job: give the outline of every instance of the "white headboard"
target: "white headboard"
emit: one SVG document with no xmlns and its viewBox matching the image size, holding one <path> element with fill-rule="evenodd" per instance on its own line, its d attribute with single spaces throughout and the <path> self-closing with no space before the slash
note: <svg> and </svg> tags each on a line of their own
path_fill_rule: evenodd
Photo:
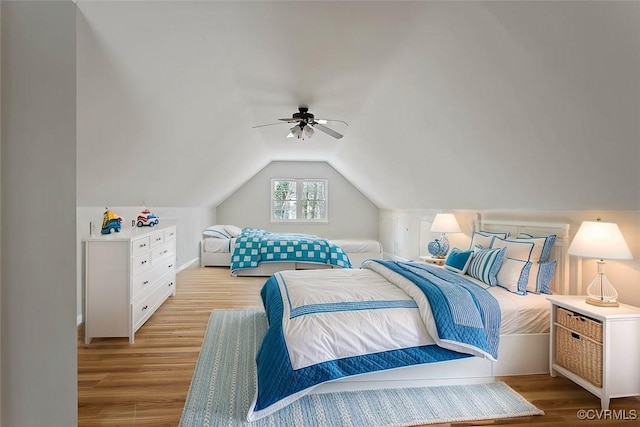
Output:
<svg viewBox="0 0 640 427">
<path fill-rule="evenodd" d="M 560 223 L 530 222 L 503 220 L 490 220 L 479 218 L 474 220 L 473 231 L 509 231 L 511 236 L 517 236 L 521 233 L 526 233 L 535 236 L 542 236 L 554 234 L 557 236 L 554 246 L 550 255 L 550 260 L 556 260 L 557 262 L 552 284 L 552 291 L 556 293 L 565 295 L 569 293 L 569 281 L 570 277 L 568 248 L 569 244 L 569 224 Z"/>
</svg>

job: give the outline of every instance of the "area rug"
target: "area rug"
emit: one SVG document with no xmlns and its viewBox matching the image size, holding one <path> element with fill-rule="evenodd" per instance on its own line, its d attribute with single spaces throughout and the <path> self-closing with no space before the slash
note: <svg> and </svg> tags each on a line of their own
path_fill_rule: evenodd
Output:
<svg viewBox="0 0 640 427">
<path fill-rule="evenodd" d="M 266 329 L 266 316 L 263 310 L 214 310 L 211 315 L 181 418 L 179 427 L 228 426 L 377 426 L 402 426 L 542 415 L 541 411 L 503 383 L 464 385 L 344 392 L 308 395 L 271 415 L 251 423 L 246 421 L 246 416 L 256 389 L 255 355 Z"/>
</svg>

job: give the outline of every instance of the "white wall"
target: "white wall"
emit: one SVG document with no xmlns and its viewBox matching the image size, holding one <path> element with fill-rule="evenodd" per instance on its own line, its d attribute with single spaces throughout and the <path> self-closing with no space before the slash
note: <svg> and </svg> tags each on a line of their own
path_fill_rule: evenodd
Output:
<svg viewBox="0 0 640 427">
<path fill-rule="evenodd" d="M 367 94 L 357 118 L 350 123 L 349 136 L 356 142 L 347 144 L 333 163 L 351 182 L 375 196 L 370 198 L 381 208 L 504 209 L 585 210 L 599 208 L 617 210 L 638 209 L 640 185 L 639 151 L 640 139 L 640 2 L 506 1 L 470 1 L 464 2 L 424 2 L 411 19 L 406 44 L 401 42 L 376 83 Z M 392 171 L 381 179 L 369 179 L 385 168 Z"/>
<path fill-rule="evenodd" d="M 76 8 L 72 1 L 12 2 L 2 1 L 2 146 L 1 166 L 2 223 L 1 227 L 2 283 L 1 335 L 2 357 L 2 425 L 7 427 L 30 426 L 70 427 L 77 424 L 77 336 L 75 311 L 76 291 L 76 238 L 75 234 L 76 163 L 75 82 Z"/>
<path fill-rule="evenodd" d="M 2 246 L 1 242 L 2 230 L 2 187 L 2 170 L 1 166 L 2 162 L 2 154 L 1 141 L 0 144 L 0 332 L 2 329 L 2 255 Z M 0 338 L 0 427 L 2 424 L 2 381 L 2 344 Z M 2 133 L 2 101 L 1 103 L 2 96 L 2 68 L 0 64 L 0 142 L 2 139 L 1 137 Z M 2 33 L 2 8 L 0 4 L 0 36 Z M 1 42 L 0 45 L 0 60 L 2 57 L 2 53 Z"/>
<path fill-rule="evenodd" d="M 326 160 L 379 207 L 390 209 L 432 208 L 461 209 L 636 209 L 640 192 L 640 173 L 637 168 L 640 100 L 640 2 L 623 1 L 309 2 L 113 2 L 81 1 L 78 46 L 79 190 L 80 203 L 91 206 L 107 203 L 131 206 L 144 201 L 155 206 L 183 206 L 216 205 L 270 160 Z M 251 127 L 290 115 L 300 103 L 308 103 L 315 115 L 348 121 L 343 140 L 337 141 L 320 133 L 305 144 L 285 139 L 286 126 Z M 150 179 L 159 185 L 150 189 L 135 185 Z M 123 171 L 115 175 L 110 161 L 123 165 Z M 332 45 L 316 53 L 307 46 Z M 98 154 L 108 146 L 108 156 Z"/>
<path fill-rule="evenodd" d="M 199 246 L 203 229 L 215 222 L 215 209 L 211 208 L 149 207 L 150 211 L 160 218 L 160 223 L 175 224 L 177 228 L 177 265 L 180 270 L 192 262 L 197 262 L 199 258 Z M 82 277 L 82 239 L 90 234 L 89 224 L 92 223 L 99 234 L 105 207 L 101 207 L 80 207 L 76 208 L 77 216 L 76 228 L 77 240 L 77 308 L 78 322 L 81 322 L 83 313 L 83 301 L 84 295 Z M 123 217 L 123 227 L 131 226 L 131 220 L 137 217 L 138 213 L 142 210 L 142 206 L 128 207 L 108 206 L 111 210 Z"/>
<path fill-rule="evenodd" d="M 462 234 L 448 235 L 452 247 L 465 247 L 469 244 L 473 221 L 479 212 L 486 219 L 566 223 L 570 224 L 570 237 L 574 236 L 582 221 L 588 220 L 592 221 L 599 217 L 608 222 L 614 222 L 618 224 L 635 259 L 627 261 L 607 261 L 606 274 L 619 293 L 619 301 L 640 307 L 640 210 L 618 211 L 597 210 L 585 211 L 501 210 L 468 211 L 460 210 L 447 210 L 455 214 L 462 229 Z M 420 234 L 420 221 L 430 222 L 438 211 L 432 210 L 413 210 L 409 211 L 397 210 L 382 210 L 380 216 L 380 237 L 387 256 L 391 258 L 414 259 L 425 253 L 424 242 L 437 237 L 429 232 Z M 589 284 L 596 274 L 596 261 L 587 259 L 582 260 L 582 270 L 577 270 L 578 265 L 576 257 L 570 257 L 571 267 L 570 289 L 571 293 L 583 294 Z"/>
<path fill-rule="evenodd" d="M 280 232 L 299 232 L 313 234 L 328 238 L 361 238 L 378 239 L 378 208 L 330 165 L 325 162 L 301 162 L 277 161 L 270 163 L 217 207 L 217 219 L 220 224 L 232 224 L 242 227 L 255 227 Z M 328 179 L 329 203 L 329 223 L 287 223 L 271 222 L 271 178 L 313 178 Z"/>
</svg>

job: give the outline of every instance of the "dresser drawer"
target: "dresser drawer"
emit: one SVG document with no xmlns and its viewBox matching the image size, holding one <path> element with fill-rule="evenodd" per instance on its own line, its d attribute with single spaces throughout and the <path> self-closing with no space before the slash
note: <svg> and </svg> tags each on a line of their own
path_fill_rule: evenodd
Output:
<svg viewBox="0 0 640 427">
<path fill-rule="evenodd" d="M 153 234 L 148 238 L 150 238 L 150 242 L 151 248 L 155 248 L 163 244 L 164 242 L 164 234 L 163 230 Z"/>
<path fill-rule="evenodd" d="M 164 278 L 163 277 L 162 283 L 160 286 L 164 288 L 166 292 L 168 292 L 172 294 L 175 294 L 176 282 L 176 276 L 175 274 L 171 274 Z"/>
<path fill-rule="evenodd" d="M 166 242 L 171 241 L 176 239 L 176 231 L 175 229 L 171 229 L 171 230 L 164 231 L 164 239 Z"/>
<path fill-rule="evenodd" d="M 134 330 L 137 330 L 153 313 L 169 294 L 165 286 L 156 286 L 150 294 L 138 302 L 133 305 L 133 320 Z"/>
<path fill-rule="evenodd" d="M 556 322 L 570 330 L 575 332 L 582 336 L 587 337 L 599 343 L 603 343 L 602 323 L 600 322 L 565 309 L 560 307 L 556 307 Z"/>
<path fill-rule="evenodd" d="M 157 283 L 158 279 L 159 279 L 174 269 L 163 264 L 158 265 L 146 270 L 139 274 L 134 276 L 132 280 L 133 291 L 132 295 L 132 299 L 136 300 L 146 295 Z"/>
<path fill-rule="evenodd" d="M 136 256 L 149 250 L 150 248 L 150 240 L 148 236 L 139 239 L 133 240 L 131 244 L 131 250 L 132 256 Z"/>
<path fill-rule="evenodd" d="M 151 259 L 154 266 L 163 260 L 163 259 L 168 257 L 175 256 L 175 242 L 171 242 L 163 245 L 159 247 L 152 249 Z"/>
<path fill-rule="evenodd" d="M 142 274 L 141 273 L 147 270 L 151 267 L 151 256 L 150 252 L 146 252 L 142 254 L 137 256 L 132 259 L 132 267 L 131 265 L 132 275 Z"/>
</svg>

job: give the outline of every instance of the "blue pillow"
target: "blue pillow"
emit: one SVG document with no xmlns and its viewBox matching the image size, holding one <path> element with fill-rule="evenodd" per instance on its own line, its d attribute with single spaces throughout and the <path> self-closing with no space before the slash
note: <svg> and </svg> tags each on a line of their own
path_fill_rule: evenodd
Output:
<svg viewBox="0 0 640 427">
<path fill-rule="evenodd" d="M 455 272 L 459 274 L 465 274 L 471 261 L 473 256 L 473 250 L 461 251 L 457 248 L 453 248 L 449 253 L 445 261 L 444 268 Z"/>
<path fill-rule="evenodd" d="M 551 285 L 557 261 L 553 261 L 541 262 L 532 264 L 532 266 L 529 275 L 529 283 L 526 291 L 538 294 L 542 293 L 545 294 L 552 294 Z"/>
<path fill-rule="evenodd" d="M 492 249 L 484 249 L 477 245 L 474 249 L 474 254 L 470 265 L 468 269 L 467 274 L 491 286 L 497 286 L 497 275 L 503 260 L 506 248 Z"/>
</svg>

